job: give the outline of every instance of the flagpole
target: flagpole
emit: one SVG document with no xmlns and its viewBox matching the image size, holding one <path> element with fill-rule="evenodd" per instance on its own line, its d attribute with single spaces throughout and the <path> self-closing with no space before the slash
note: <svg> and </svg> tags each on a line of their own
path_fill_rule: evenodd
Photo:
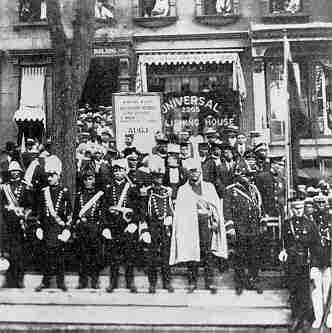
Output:
<svg viewBox="0 0 332 333">
<path fill-rule="evenodd" d="M 286 197 L 285 212 L 287 217 L 289 211 L 288 208 L 288 202 L 291 196 L 292 180 L 292 167 L 291 144 L 291 127 L 289 101 L 288 73 L 288 62 L 290 59 L 290 48 L 289 43 L 287 37 L 287 32 L 288 31 L 284 30 L 283 45 L 283 49 L 284 53 L 283 58 L 284 62 L 283 67 L 284 65 L 284 79 L 283 77 L 284 85 L 284 93 L 285 125 L 285 144 L 286 166 Z"/>
</svg>

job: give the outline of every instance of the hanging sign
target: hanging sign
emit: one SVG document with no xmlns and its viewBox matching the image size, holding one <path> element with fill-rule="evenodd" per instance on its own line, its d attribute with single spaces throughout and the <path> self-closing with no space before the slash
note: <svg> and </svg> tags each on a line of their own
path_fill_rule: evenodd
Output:
<svg viewBox="0 0 332 333">
<path fill-rule="evenodd" d="M 150 154 L 155 143 L 154 137 L 157 131 L 161 131 L 162 127 L 161 114 L 161 94 L 157 93 L 146 93 L 142 94 L 130 93 L 113 93 L 113 123 L 115 132 L 117 149 L 121 152 L 125 147 L 124 139 L 126 134 L 133 134 L 134 138 L 133 145 L 142 152 Z"/>
</svg>

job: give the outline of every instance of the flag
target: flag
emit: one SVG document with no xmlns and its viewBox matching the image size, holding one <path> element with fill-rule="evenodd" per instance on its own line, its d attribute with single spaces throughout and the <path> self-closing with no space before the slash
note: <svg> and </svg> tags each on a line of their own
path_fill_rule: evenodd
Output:
<svg viewBox="0 0 332 333">
<path fill-rule="evenodd" d="M 305 104 L 302 95 L 301 86 L 300 69 L 299 64 L 294 62 L 292 56 L 289 42 L 286 33 L 284 39 L 284 78 L 285 82 L 286 118 L 285 128 L 286 146 L 287 172 L 289 186 L 288 190 L 290 194 L 291 189 L 297 184 L 297 172 L 299 167 L 300 157 L 300 137 L 308 128 L 308 119 Z"/>
</svg>

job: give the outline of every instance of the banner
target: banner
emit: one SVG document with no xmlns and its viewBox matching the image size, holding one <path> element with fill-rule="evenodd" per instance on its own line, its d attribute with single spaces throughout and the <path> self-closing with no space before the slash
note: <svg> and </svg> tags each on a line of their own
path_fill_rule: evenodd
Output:
<svg viewBox="0 0 332 333">
<path fill-rule="evenodd" d="M 161 95 L 158 93 L 146 93 L 142 94 L 130 93 L 113 93 L 113 124 L 115 133 L 117 150 L 122 151 L 125 147 L 124 139 L 126 134 L 132 134 L 134 137 L 133 145 L 142 152 L 147 153 L 151 153 L 153 146 L 155 146 L 155 133 L 162 130 L 161 113 Z"/>
</svg>

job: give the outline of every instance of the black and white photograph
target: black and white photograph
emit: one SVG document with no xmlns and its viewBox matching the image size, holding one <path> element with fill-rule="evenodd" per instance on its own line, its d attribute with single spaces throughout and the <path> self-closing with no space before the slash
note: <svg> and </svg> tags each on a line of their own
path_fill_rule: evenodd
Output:
<svg viewBox="0 0 332 333">
<path fill-rule="evenodd" d="M 66 333 L 331 333 L 332 321 L 332 0 L 0 0 L 0 333 L 37 332 Z"/>
</svg>

